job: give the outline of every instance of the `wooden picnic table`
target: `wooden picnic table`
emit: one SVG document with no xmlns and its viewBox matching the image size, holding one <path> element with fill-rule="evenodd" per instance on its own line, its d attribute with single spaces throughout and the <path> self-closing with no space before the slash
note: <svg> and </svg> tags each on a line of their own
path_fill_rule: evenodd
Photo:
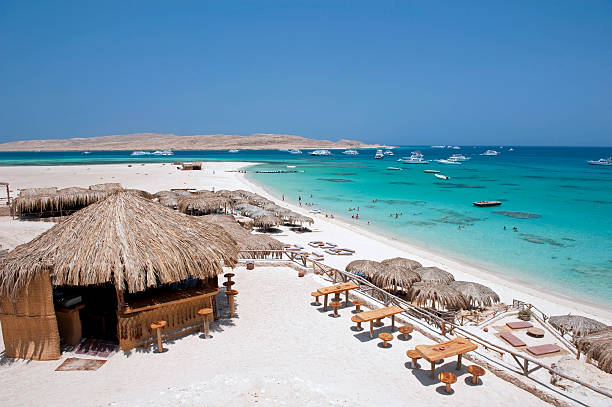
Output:
<svg viewBox="0 0 612 407">
<path fill-rule="evenodd" d="M 324 287 L 316 290 L 324 296 L 324 311 L 327 309 L 328 297 L 329 294 L 334 294 L 338 295 L 343 292 L 345 292 L 346 298 L 346 304 L 348 305 L 348 300 L 350 290 L 359 288 L 359 286 L 352 282 L 348 282 L 344 283 L 338 284 L 332 286 Z"/>
<path fill-rule="evenodd" d="M 432 379 L 435 378 L 435 362 L 438 360 L 457 355 L 458 356 L 456 369 L 459 370 L 461 367 L 462 354 L 475 350 L 479 347 L 466 338 L 458 337 L 450 341 L 432 345 L 418 345 L 414 348 L 422 357 L 431 363 L 431 371 Z"/>
<path fill-rule="evenodd" d="M 386 317 L 391 317 L 392 323 L 391 327 L 393 332 L 394 328 L 394 315 L 405 311 L 397 306 L 389 306 L 359 313 L 354 316 L 362 321 L 360 322 L 370 322 L 370 337 L 374 337 L 373 332 L 373 325 L 375 320 L 380 320 Z"/>
</svg>

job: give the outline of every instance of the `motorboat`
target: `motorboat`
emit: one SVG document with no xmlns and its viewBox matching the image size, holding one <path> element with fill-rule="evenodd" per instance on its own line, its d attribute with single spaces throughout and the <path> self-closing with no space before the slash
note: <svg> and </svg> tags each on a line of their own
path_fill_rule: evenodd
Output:
<svg viewBox="0 0 612 407">
<path fill-rule="evenodd" d="M 460 146 L 453 146 L 452 149 L 459 150 L 460 148 Z"/>
<path fill-rule="evenodd" d="M 514 151 L 514 148 L 511 148 L 507 151 Z"/>
<path fill-rule="evenodd" d="M 387 170 L 402 170 L 402 168 L 396 167 L 387 167 Z"/>
<path fill-rule="evenodd" d="M 458 161 L 462 162 L 467 161 L 471 159 L 471 157 L 467 157 L 461 154 L 454 154 L 449 157 L 449 160 L 454 161 Z"/>
<path fill-rule="evenodd" d="M 327 156 L 332 155 L 330 151 L 328 150 L 315 150 L 311 152 L 310 155 L 317 156 Z"/>
<path fill-rule="evenodd" d="M 440 159 L 435 161 L 441 164 L 457 165 L 461 165 L 461 162 L 449 159 Z"/>
<path fill-rule="evenodd" d="M 131 156 L 141 156 L 148 155 L 152 154 L 150 152 L 142 151 L 133 151 L 131 154 Z"/>
<path fill-rule="evenodd" d="M 302 154 L 302 151 L 298 149 L 288 149 L 287 152 L 289 152 L 291 154 Z"/>
<path fill-rule="evenodd" d="M 375 155 L 375 159 L 380 159 L 384 158 L 384 154 L 383 154 L 382 150 L 377 150 Z"/>
<path fill-rule="evenodd" d="M 498 151 L 492 150 L 487 150 L 479 155 L 484 156 L 496 156 L 500 154 Z"/>
<path fill-rule="evenodd" d="M 612 157 L 608 157 L 610 158 L 601 158 L 598 160 L 591 160 L 587 161 L 589 165 L 609 166 L 612 166 Z"/>
<path fill-rule="evenodd" d="M 286 168 L 296 168 L 296 166 L 294 165 L 286 165 Z"/>
<path fill-rule="evenodd" d="M 441 149 L 446 148 L 446 146 L 444 145 L 434 145 L 430 147 L 432 148 Z"/>
<path fill-rule="evenodd" d="M 227 152 L 232 153 L 237 153 L 240 151 L 237 149 L 231 149 Z"/>
<path fill-rule="evenodd" d="M 157 150 L 152 153 L 151 154 L 151 155 L 162 156 L 171 156 L 175 154 L 170 150 Z"/>
<path fill-rule="evenodd" d="M 402 162 L 405 164 L 429 164 L 429 162 L 425 160 L 423 154 L 419 151 L 413 151 L 415 152 L 411 152 L 411 156 L 407 158 L 405 157 L 402 158 Z"/>
<path fill-rule="evenodd" d="M 436 174 L 441 172 L 438 170 L 437 170 L 428 169 L 423 171 L 426 173 L 431 173 Z"/>
<path fill-rule="evenodd" d="M 449 180 L 450 178 L 451 177 L 442 174 L 436 173 L 433 175 L 437 178 L 445 180 Z"/>
<path fill-rule="evenodd" d="M 394 156 L 394 155 L 393 151 L 389 150 L 385 150 L 383 154 L 386 155 L 390 156 Z"/>
<path fill-rule="evenodd" d="M 489 207 L 502 205 L 500 201 L 479 201 L 477 202 L 473 202 L 474 207 L 475 206 L 482 207 Z"/>
<path fill-rule="evenodd" d="M 84 151 L 83 154 L 88 155 L 92 153 L 88 151 Z"/>
<path fill-rule="evenodd" d="M 349 150 L 346 150 L 342 152 L 342 154 L 349 155 L 359 155 L 359 152 L 355 150 L 351 150 L 353 149 Z"/>
</svg>

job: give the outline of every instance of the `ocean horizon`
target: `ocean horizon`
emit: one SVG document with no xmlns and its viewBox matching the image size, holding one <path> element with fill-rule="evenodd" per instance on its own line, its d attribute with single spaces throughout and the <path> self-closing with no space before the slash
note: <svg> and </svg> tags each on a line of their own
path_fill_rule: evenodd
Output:
<svg viewBox="0 0 612 407">
<path fill-rule="evenodd" d="M 245 150 L 234 153 L 223 151 L 175 151 L 173 156 L 130 156 L 131 151 L 51 152 L 0 152 L 0 165 L 59 165 L 145 163 L 184 161 L 240 161 L 259 164 L 249 170 L 248 178 L 289 201 L 320 209 L 352 224 L 443 254 L 484 266 L 489 271 L 567 296 L 608 307 L 612 306 L 612 224 L 610 217 L 612 206 L 612 168 L 587 165 L 586 161 L 612 156 L 612 147 L 529 147 L 513 146 L 514 151 L 496 146 L 461 146 L 459 150 L 426 146 L 404 146 L 393 149 L 394 155 L 375 161 L 373 149 L 361 149 L 358 156 L 343 155 L 336 149 L 331 156 L 294 155 L 278 150 Z M 404 164 L 396 160 L 417 149 L 431 162 L 427 165 Z M 460 165 L 443 165 L 432 160 L 447 158 L 452 154 L 463 154 L 471 159 Z M 501 206 L 486 208 L 475 207 L 473 201 L 498 200 Z M 424 169 L 438 170 L 451 179 L 439 179 Z M 487 148 L 499 151 L 497 156 L 480 156 Z M 302 171 L 294 173 L 257 173 L 257 171 Z M 386 167 L 396 167 L 402 170 L 390 170 Z"/>
</svg>

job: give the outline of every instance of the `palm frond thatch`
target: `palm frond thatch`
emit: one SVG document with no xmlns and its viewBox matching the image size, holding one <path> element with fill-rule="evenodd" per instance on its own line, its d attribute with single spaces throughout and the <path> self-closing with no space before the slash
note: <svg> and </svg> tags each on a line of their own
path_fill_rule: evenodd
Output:
<svg viewBox="0 0 612 407">
<path fill-rule="evenodd" d="M 438 283 L 442 283 L 447 284 L 455 280 L 452 274 L 437 267 L 421 267 L 414 270 L 420 277 L 422 282 Z"/>
<path fill-rule="evenodd" d="M 418 268 L 422 268 L 422 264 L 414 260 L 409 259 L 400 257 L 394 257 L 396 258 L 386 259 L 381 262 L 384 266 L 399 266 L 408 270 L 413 271 Z"/>
<path fill-rule="evenodd" d="M 608 373 L 612 373 L 612 325 L 599 331 L 594 332 L 578 338 L 576 342 L 577 349 L 582 353 L 598 362 L 598 368 Z"/>
<path fill-rule="evenodd" d="M 387 262 L 385 265 L 384 261 L 380 263 L 383 270 L 374 276 L 373 275 L 372 280 L 374 284 L 381 288 L 386 289 L 392 288 L 393 290 L 402 289 L 409 289 L 413 283 L 420 281 L 420 276 L 416 273 L 407 268 L 403 267 L 397 263 L 391 263 Z"/>
<path fill-rule="evenodd" d="M 101 183 L 103 184 L 98 184 L 90 185 L 89 188 L 91 190 L 97 191 L 114 192 L 122 190 L 124 188 L 118 183 Z"/>
<path fill-rule="evenodd" d="M 175 212 L 152 201 L 130 192 L 121 191 L 70 216 L 30 242 L 19 246 L 9 253 L 0 263 L 0 294 L 7 294 L 14 299 L 33 277 L 42 272 L 49 271 L 54 285 L 87 285 L 114 282 L 118 289 L 137 293 L 155 285 L 180 281 L 190 276 L 197 278 L 208 278 L 222 273 L 224 264 L 233 267 L 237 260 L 237 246 L 235 241 L 219 226 Z"/>
<path fill-rule="evenodd" d="M 220 210 L 224 210 L 232 204 L 229 199 L 212 194 L 204 193 L 195 193 L 190 195 L 180 196 L 177 199 L 177 207 L 179 211 L 188 214 L 206 214 L 215 213 Z"/>
<path fill-rule="evenodd" d="M 345 269 L 346 271 L 360 276 L 366 278 L 373 278 L 384 271 L 381 263 L 375 261 L 367 260 L 354 260 L 347 265 Z"/>
<path fill-rule="evenodd" d="M 475 282 L 461 281 L 452 281 L 448 284 L 453 288 L 460 292 L 471 306 L 489 306 L 500 301 L 499 296 L 491 288 Z"/>
<path fill-rule="evenodd" d="M 586 317 L 578 315 L 566 314 L 568 315 L 551 316 L 548 321 L 553 327 L 557 329 L 563 334 L 571 332 L 574 336 L 581 336 L 605 329 L 606 325 L 596 320 Z"/>
<path fill-rule="evenodd" d="M 415 283 L 411 286 L 411 300 L 415 302 L 417 306 L 430 306 L 433 308 L 442 307 L 448 310 L 465 309 L 468 307 L 468 303 L 461 293 L 447 284 L 440 283 L 422 282 L 424 281 Z"/>
</svg>

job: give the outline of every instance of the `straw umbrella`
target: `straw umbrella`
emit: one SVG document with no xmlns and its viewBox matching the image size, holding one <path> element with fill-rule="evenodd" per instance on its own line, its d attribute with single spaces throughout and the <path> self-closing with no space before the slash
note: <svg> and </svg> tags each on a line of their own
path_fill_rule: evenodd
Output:
<svg viewBox="0 0 612 407">
<path fill-rule="evenodd" d="M 379 262 L 368 260 L 354 260 L 347 265 L 345 269 L 346 271 L 360 276 L 366 278 L 372 278 L 379 274 L 383 272 L 383 267 Z"/>
<path fill-rule="evenodd" d="M 233 267 L 237 260 L 237 244 L 221 227 L 176 212 L 131 192 L 117 192 L 105 199 L 77 212 L 33 240 L 14 249 L 0 264 L 0 294 L 8 294 L 14 301 L 33 278 L 44 272 L 49 272 L 52 284 L 80 286 L 113 282 L 118 291 L 138 292 L 157 285 L 180 281 L 189 277 L 200 278 L 210 278 L 222 273 L 224 264 Z"/>
<path fill-rule="evenodd" d="M 588 334 L 577 339 L 576 344 L 578 351 L 585 354 L 587 358 L 598 360 L 598 368 L 608 373 L 612 373 L 612 325 L 599 331 Z"/>
<path fill-rule="evenodd" d="M 122 190 L 124 188 L 118 183 L 101 183 L 103 184 L 98 184 L 90 185 L 89 188 L 91 190 L 97 191 L 114 192 Z"/>
<path fill-rule="evenodd" d="M 431 304 L 432 308 L 437 308 L 437 306 L 442 306 L 448 310 L 455 309 L 464 309 L 468 307 L 468 303 L 461 293 L 447 284 L 426 282 L 417 282 L 412 285 L 411 289 L 412 293 L 411 300 L 416 302 L 417 306 L 421 306 Z"/>
<path fill-rule="evenodd" d="M 499 296 L 490 288 L 479 283 L 463 281 L 452 281 L 448 284 L 453 288 L 460 292 L 471 306 L 489 306 L 500 301 Z"/>
<path fill-rule="evenodd" d="M 549 319 L 549 323 L 555 328 L 560 331 L 562 335 L 571 332 L 574 337 L 586 335 L 606 328 L 605 324 L 593 319 L 584 316 L 567 314 L 568 315 L 551 316 Z"/>
<path fill-rule="evenodd" d="M 385 263 L 384 261 L 380 263 L 382 267 L 382 271 L 374 276 L 373 279 L 374 284 L 384 289 L 387 287 L 393 287 L 394 292 L 399 288 L 408 289 L 414 283 L 420 281 L 420 276 L 409 269 L 402 266 L 398 263 Z"/>
<path fill-rule="evenodd" d="M 400 257 L 394 257 L 396 258 L 386 259 L 381 262 L 384 266 L 401 266 L 399 267 L 413 271 L 418 268 L 422 268 L 422 264 L 414 260 L 404 258 Z"/>
<path fill-rule="evenodd" d="M 179 211 L 187 214 L 200 213 L 208 214 L 216 212 L 221 209 L 225 211 L 227 207 L 231 202 L 226 198 L 214 194 L 202 193 L 197 193 L 189 195 L 177 197 L 177 207 Z"/>
<path fill-rule="evenodd" d="M 438 283 L 442 283 L 447 284 L 455 280 L 452 274 L 437 267 L 421 267 L 414 270 L 420 277 L 422 282 Z"/>
</svg>

